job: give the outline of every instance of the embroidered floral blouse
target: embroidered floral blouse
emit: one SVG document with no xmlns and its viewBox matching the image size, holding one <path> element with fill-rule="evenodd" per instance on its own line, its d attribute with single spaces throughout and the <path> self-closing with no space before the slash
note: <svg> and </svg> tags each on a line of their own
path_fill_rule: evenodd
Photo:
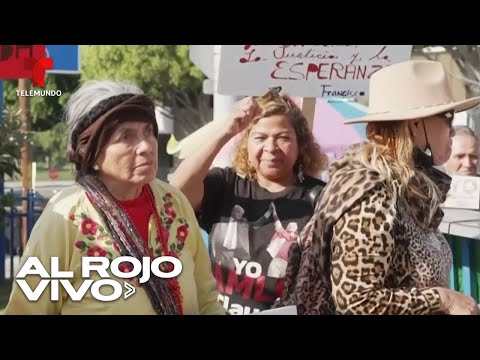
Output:
<svg viewBox="0 0 480 360">
<path fill-rule="evenodd" d="M 59 257 L 60 271 L 73 271 L 74 278 L 69 280 L 76 290 L 83 282 L 81 271 L 82 257 L 105 257 L 111 260 L 122 255 L 118 244 L 114 241 L 81 186 L 75 185 L 60 192 L 51 199 L 33 229 L 22 259 L 19 268 L 24 264 L 27 258 L 33 256 L 38 257 L 45 269 L 50 273 L 50 261 L 52 257 Z M 162 231 L 169 231 L 169 247 L 176 252 L 183 266 L 182 271 L 178 278 L 183 300 L 183 314 L 225 314 L 225 310 L 217 300 L 218 296 L 207 250 L 202 240 L 196 218 L 187 200 L 182 193 L 168 184 L 155 179 L 151 185 L 162 222 L 167 225 Z M 146 291 L 138 281 L 141 275 L 126 281 L 136 289 L 135 293 L 126 299 L 122 296 L 113 302 L 100 302 L 93 297 L 89 290 L 81 301 L 73 301 L 60 284 L 59 301 L 50 301 L 50 285 L 36 302 L 29 301 L 15 281 L 10 298 L 4 314 L 155 314 Z M 157 239 L 154 218 L 152 215 L 148 228 L 149 249 L 157 256 L 161 256 Z M 34 291 L 40 280 L 39 276 L 30 275 L 25 278 L 31 289 Z M 119 271 L 129 272 L 131 268 L 130 263 L 124 262 L 119 265 Z M 119 282 L 125 290 L 124 281 L 110 274 L 111 278 Z M 94 281 L 101 279 L 96 272 L 92 272 Z"/>
</svg>

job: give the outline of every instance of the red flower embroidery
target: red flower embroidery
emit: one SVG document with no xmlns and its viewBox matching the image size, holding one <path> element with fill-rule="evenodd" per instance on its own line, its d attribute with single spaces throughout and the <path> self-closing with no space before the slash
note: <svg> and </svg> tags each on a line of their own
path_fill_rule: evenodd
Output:
<svg viewBox="0 0 480 360">
<path fill-rule="evenodd" d="M 95 245 L 90 248 L 89 248 L 87 252 L 87 256 L 92 257 L 102 257 L 106 256 L 107 252 L 102 248 L 96 245 Z"/>
<path fill-rule="evenodd" d="M 78 240 L 78 241 L 75 242 L 74 246 L 79 249 L 82 250 L 86 247 L 86 243 L 83 241 Z"/>
<path fill-rule="evenodd" d="M 174 269 L 174 267 L 172 263 L 168 262 L 164 262 L 159 265 L 159 270 L 166 273 L 172 272 Z M 170 256 L 172 256 L 172 254 L 167 255 Z"/>
<path fill-rule="evenodd" d="M 184 225 L 182 225 L 177 228 L 177 237 L 180 243 L 184 243 L 188 234 L 188 228 Z"/>
<path fill-rule="evenodd" d="M 75 214 L 74 213 L 70 213 L 69 215 L 69 219 L 72 221 L 76 220 L 75 219 Z"/>
<path fill-rule="evenodd" d="M 168 262 L 169 263 L 164 263 L 165 265 L 163 271 L 167 273 L 172 272 L 174 269 L 174 267 L 172 263 Z"/>
<path fill-rule="evenodd" d="M 133 265 L 131 263 L 127 262 L 123 262 L 119 264 L 118 269 L 123 273 L 131 273 L 133 270 Z M 126 279 L 130 279 L 134 277 L 132 276 L 132 277 Z"/>
<path fill-rule="evenodd" d="M 98 224 L 91 219 L 89 218 L 87 218 L 83 220 L 81 224 L 81 230 L 84 235 L 95 235 L 96 232 L 98 227 Z"/>
<path fill-rule="evenodd" d="M 169 203 L 165 203 L 167 204 L 164 204 L 164 208 L 165 212 L 171 219 L 170 221 L 171 221 L 177 217 L 176 213 L 171 206 L 173 204 Z"/>
</svg>

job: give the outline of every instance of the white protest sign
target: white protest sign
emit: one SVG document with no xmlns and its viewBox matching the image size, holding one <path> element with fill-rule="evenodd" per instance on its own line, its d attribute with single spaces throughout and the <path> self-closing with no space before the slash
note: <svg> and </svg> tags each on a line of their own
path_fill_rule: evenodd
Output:
<svg viewBox="0 0 480 360">
<path fill-rule="evenodd" d="M 293 96 L 310 97 L 352 97 L 368 95 L 368 81 L 371 75 L 382 68 L 398 62 L 409 60 L 411 56 L 412 45 L 222 45 L 221 50 L 217 93 L 228 95 L 254 96 L 263 94 L 271 87 L 281 86 L 283 91 Z"/>
<path fill-rule="evenodd" d="M 262 311 L 254 313 L 249 314 L 252 315 L 298 315 L 296 306 L 295 305 L 292 305 L 288 306 L 277 308 Z"/>
<path fill-rule="evenodd" d="M 443 206 L 449 208 L 457 208 L 479 210 L 480 206 L 480 177 L 464 176 L 453 175 L 450 190 L 447 195 L 446 201 L 444 202 Z"/>
</svg>

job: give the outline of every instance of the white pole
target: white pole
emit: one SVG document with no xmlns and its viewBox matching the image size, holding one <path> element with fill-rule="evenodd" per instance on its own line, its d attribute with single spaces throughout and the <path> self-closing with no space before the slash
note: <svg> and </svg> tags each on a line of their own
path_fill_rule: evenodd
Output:
<svg viewBox="0 0 480 360">
<path fill-rule="evenodd" d="M 214 82 L 214 115 L 213 119 L 223 121 L 227 119 L 234 104 L 243 98 L 239 96 L 234 96 L 218 94 L 217 91 L 218 76 L 219 72 L 220 58 L 221 45 L 214 45 L 214 73 L 215 77 Z"/>
<path fill-rule="evenodd" d="M 36 162 L 33 162 L 32 165 L 32 188 L 33 192 L 35 192 L 36 184 L 37 169 Z"/>
</svg>

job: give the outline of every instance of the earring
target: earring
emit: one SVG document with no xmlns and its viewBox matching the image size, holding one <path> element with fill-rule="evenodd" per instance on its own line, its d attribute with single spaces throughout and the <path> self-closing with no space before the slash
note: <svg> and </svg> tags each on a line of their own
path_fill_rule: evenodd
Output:
<svg viewBox="0 0 480 360">
<path fill-rule="evenodd" d="M 94 172 L 95 171 L 98 171 L 99 169 L 99 167 L 96 163 L 93 167 Z"/>
<path fill-rule="evenodd" d="M 304 179 L 303 165 L 301 164 L 299 164 L 297 172 L 297 176 L 300 183 L 304 183 L 303 182 L 305 178 Z"/>
</svg>

